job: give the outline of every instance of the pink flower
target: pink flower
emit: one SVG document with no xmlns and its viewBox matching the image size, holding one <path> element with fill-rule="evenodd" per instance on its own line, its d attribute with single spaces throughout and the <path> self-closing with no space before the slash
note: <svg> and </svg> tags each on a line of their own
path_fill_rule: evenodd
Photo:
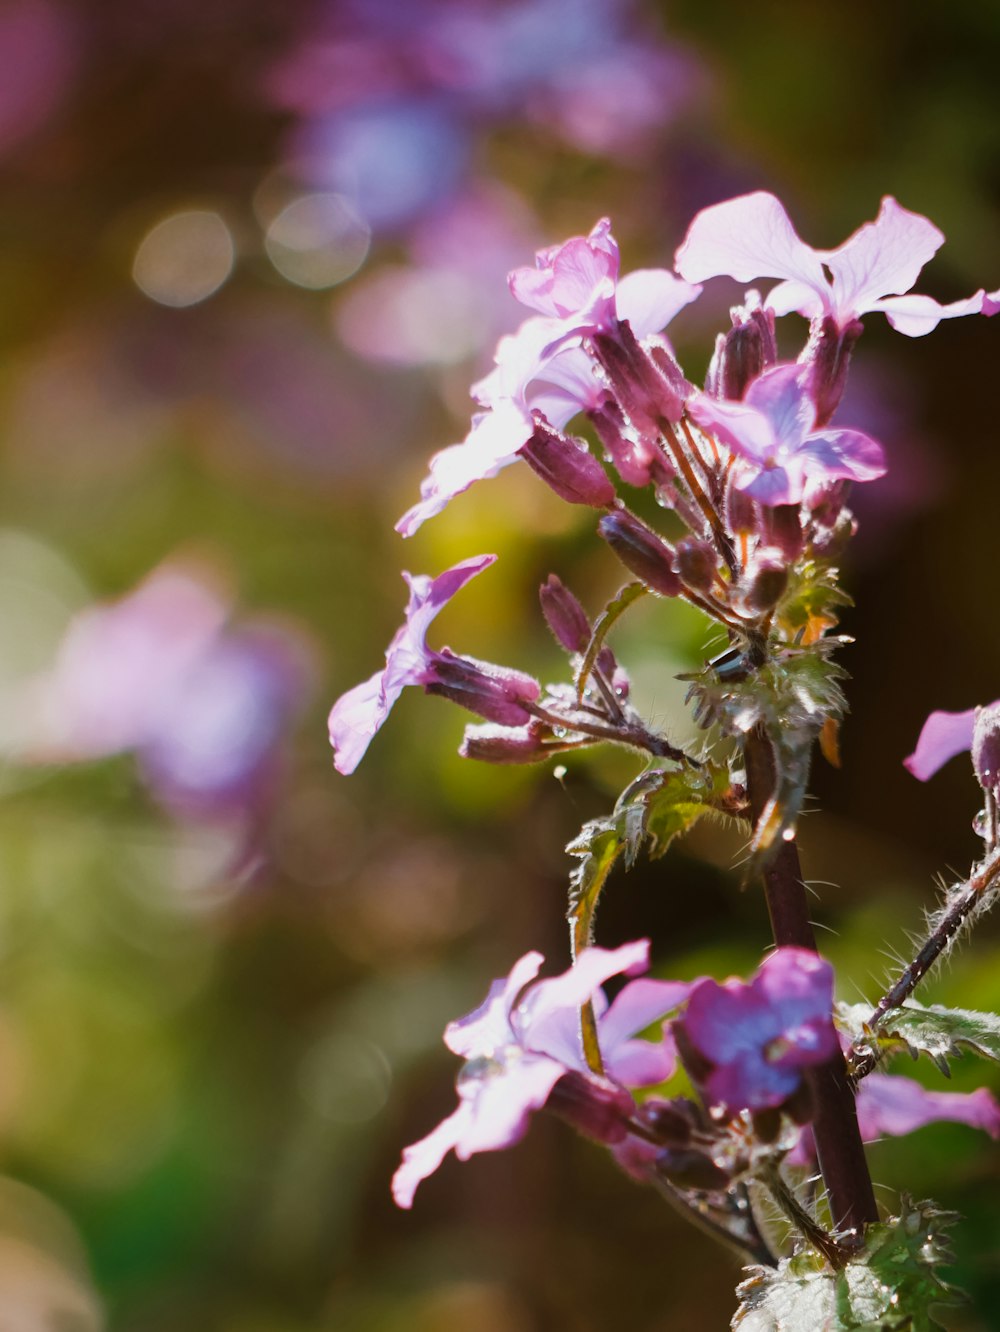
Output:
<svg viewBox="0 0 1000 1332">
<path fill-rule="evenodd" d="M 921 781 L 929 780 L 947 761 L 959 753 L 971 750 L 973 767 L 980 784 L 986 789 L 995 791 L 1000 781 L 1000 699 L 984 707 L 975 707 L 959 714 L 940 710 L 930 713 L 922 728 L 914 752 L 902 761 L 907 770 Z"/>
<path fill-rule="evenodd" d="M 861 432 L 845 429 L 815 430 L 816 408 L 799 366 L 783 364 L 765 372 L 752 382 L 742 402 L 720 400 L 701 393 L 690 401 L 688 409 L 692 418 L 739 454 L 751 467 L 751 474 L 735 484 L 764 505 L 800 503 L 808 483 L 843 478 L 864 481 L 884 475 L 886 468 L 880 444 Z"/>
<path fill-rule="evenodd" d="M 538 252 L 536 268 L 516 269 L 509 279 L 514 296 L 541 314 L 499 341 L 494 369 L 472 388 L 473 397 L 486 410 L 475 415 L 466 439 L 435 454 L 421 489 L 421 498 L 398 522 L 395 529 L 407 537 L 477 480 L 491 477 L 516 460 L 534 432 L 534 413 L 540 412 L 552 427 L 560 431 L 578 412 L 598 407 L 607 392 L 580 340 L 595 333 L 613 331 L 619 320 L 628 320 L 637 339 L 659 331 L 701 291 L 664 270 L 639 270 L 618 281 L 619 256 L 607 219 L 600 221 L 590 234 Z"/>
<path fill-rule="evenodd" d="M 784 279 L 768 295 L 766 303 L 777 315 L 795 311 L 817 321 L 829 316 L 841 331 L 861 315 L 882 310 L 894 328 L 912 338 L 931 332 L 941 319 L 981 312 L 984 305 L 984 291 L 944 306 L 926 295 L 908 294 L 920 272 L 941 245 L 945 237 L 928 219 L 902 208 L 892 197 L 883 198 L 877 220 L 863 225 L 836 250 L 815 250 L 800 240 L 781 202 L 768 192 L 756 192 L 706 208 L 696 216 L 676 256 L 676 270 L 692 283 L 723 274 L 745 282 L 766 276 Z"/>
<path fill-rule="evenodd" d="M 901 1136 L 933 1122 L 958 1122 L 982 1129 L 995 1139 L 1000 1138 L 1000 1105 L 987 1089 L 982 1088 L 972 1093 L 937 1092 L 928 1090 L 914 1080 L 898 1075 L 871 1073 L 860 1084 L 856 1102 L 860 1130 L 864 1141 L 874 1141 L 886 1135 Z M 810 1165 L 815 1159 L 815 1147 L 811 1129 L 805 1128 L 788 1158 L 794 1164 Z"/>
<path fill-rule="evenodd" d="M 457 1079 L 459 1107 L 425 1138 L 406 1149 L 392 1184 L 396 1204 L 409 1208 L 418 1184 L 435 1171 L 450 1150 L 462 1161 L 477 1152 L 495 1150 L 517 1143 L 526 1131 L 531 1113 L 544 1105 L 560 1080 L 572 1074 L 575 1100 L 586 1095 L 588 1085 L 601 1105 L 617 1100 L 620 1114 L 627 1114 L 632 1104 L 622 1085 L 652 1085 L 670 1076 L 676 1063 L 672 1044 L 633 1040 L 634 1035 L 684 1001 L 689 985 L 645 979 L 627 985 L 608 1007 L 599 986 L 616 974 L 636 975 L 648 966 L 649 941 L 642 940 L 610 951 L 594 947 L 584 951 L 567 973 L 535 982 L 543 957 L 531 951 L 516 964 L 507 978 L 494 981 L 484 1002 L 476 1010 L 448 1026 L 444 1034 L 447 1046 L 466 1061 Z M 579 1009 L 589 998 L 594 1001 L 601 1051 L 609 1081 L 596 1078 L 585 1062 L 579 1030 Z"/>
<path fill-rule="evenodd" d="M 723 984 L 705 978 L 694 985 L 681 1025 L 688 1043 L 711 1067 L 702 1080 L 708 1101 L 734 1115 L 742 1110 L 761 1110 L 781 1106 L 800 1086 L 803 1068 L 825 1063 L 839 1048 L 832 1020 L 833 972 L 830 964 L 807 950 L 790 947 L 776 949 L 749 984 L 732 978 Z"/>
<path fill-rule="evenodd" d="M 439 653 L 428 648 L 425 641 L 427 629 L 444 605 L 472 578 L 494 563 L 497 556 L 487 554 L 464 561 L 436 577 L 403 573 L 411 592 L 404 623 L 387 649 L 385 667 L 338 699 L 329 716 L 329 730 L 336 769 L 345 775 L 353 772 L 406 685 L 422 685 L 428 692 L 441 693 L 493 722 L 514 726 L 527 722 L 531 715 L 522 704 L 533 702 L 541 692 L 538 684 L 528 676 L 450 653 L 448 648 Z"/>
</svg>

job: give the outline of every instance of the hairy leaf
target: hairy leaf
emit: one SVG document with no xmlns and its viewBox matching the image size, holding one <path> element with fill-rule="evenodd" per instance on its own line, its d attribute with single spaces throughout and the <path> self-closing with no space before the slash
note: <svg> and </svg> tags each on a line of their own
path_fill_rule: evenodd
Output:
<svg viewBox="0 0 1000 1332">
<path fill-rule="evenodd" d="M 807 559 L 799 561 L 791 571 L 788 587 L 775 612 L 775 621 L 790 639 L 809 644 L 818 640 L 823 633 L 837 624 L 839 609 L 853 604 L 851 599 L 838 585 L 836 568 L 822 561 Z"/>
<path fill-rule="evenodd" d="M 910 999 L 900 1008 L 889 1011 L 874 1031 L 868 1024 L 872 1015 L 871 1006 L 864 1004 L 838 1004 L 836 1021 L 855 1046 L 886 1054 L 906 1051 L 914 1060 L 922 1053 L 927 1054 L 946 1075 L 949 1071 L 948 1060 L 967 1049 L 985 1058 L 1000 1062 L 1000 1016 L 992 1013 L 949 1008 L 939 1005 L 924 1006 Z"/>
<path fill-rule="evenodd" d="M 834 1271 L 820 1254 L 806 1247 L 781 1262 L 777 1270 L 758 1266 L 738 1288 L 741 1304 L 730 1325 L 741 1332 L 929 1332 L 942 1326 L 931 1317 L 933 1306 L 957 1303 L 956 1293 L 940 1278 L 937 1268 L 952 1260 L 945 1233 L 956 1217 L 927 1202 L 914 1204 L 904 1197 L 900 1216 L 868 1228 L 864 1248 L 839 1271 Z"/>
</svg>

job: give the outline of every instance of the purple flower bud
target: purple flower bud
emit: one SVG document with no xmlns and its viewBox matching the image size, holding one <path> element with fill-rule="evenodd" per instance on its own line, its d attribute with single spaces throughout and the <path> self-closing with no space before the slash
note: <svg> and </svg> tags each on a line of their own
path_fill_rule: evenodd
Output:
<svg viewBox="0 0 1000 1332">
<path fill-rule="evenodd" d="M 787 562 L 780 551 L 766 548 L 757 551 L 746 570 L 742 601 L 747 610 L 756 613 L 772 610 L 784 593 L 788 584 L 788 567 Z"/>
<path fill-rule="evenodd" d="M 652 1097 L 643 1102 L 636 1116 L 640 1122 L 653 1131 L 664 1145 L 679 1147 L 687 1146 L 695 1130 L 704 1127 L 698 1105 L 686 1098 L 675 1098 L 670 1101 Z"/>
<path fill-rule="evenodd" d="M 768 543 L 779 550 L 789 562 L 795 560 L 804 548 L 804 541 L 799 504 L 779 504 L 765 507 L 764 516 Z"/>
<path fill-rule="evenodd" d="M 690 388 L 682 373 L 666 348 L 655 344 L 649 351 L 640 344 L 628 324 L 621 324 L 614 334 L 596 333 L 592 340 L 595 353 L 608 378 L 613 394 L 635 426 L 641 430 L 655 431 L 663 420 L 674 423 L 680 420 Z"/>
<path fill-rule="evenodd" d="M 995 794 L 1000 786 L 1000 702 L 995 702 L 976 710 L 971 749 L 972 762 L 977 778 L 984 789 Z"/>
<path fill-rule="evenodd" d="M 530 721 L 533 715 L 522 705 L 537 701 L 541 691 L 538 682 L 521 672 L 453 654 L 448 648 L 434 655 L 430 673 L 423 683 L 426 693 L 441 695 L 501 726 L 519 726 Z"/>
<path fill-rule="evenodd" d="M 762 307 L 758 293 L 750 291 L 747 295 L 747 303 L 730 311 L 733 326 L 728 333 L 719 335 L 706 379 L 706 391 L 718 398 L 741 401 L 749 385 L 765 370 L 776 363 L 777 353 L 773 311 Z"/>
<path fill-rule="evenodd" d="M 673 568 L 673 551 L 667 543 L 627 510 L 621 509 L 605 515 L 598 524 L 598 532 L 625 566 L 653 590 L 665 596 L 676 596 L 682 591 L 682 585 Z"/>
<path fill-rule="evenodd" d="M 716 580 L 718 556 L 713 545 L 704 539 L 688 536 L 678 541 L 675 548 L 675 558 L 676 570 L 685 584 L 693 590 L 701 592 L 710 592 Z"/>
<path fill-rule="evenodd" d="M 726 498 L 726 518 L 729 531 L 735 534 L 744 534 L 748 535 L 758 532 L 760 525 L 760 512 L 753 498 L 745 491 L 729 485 Z"/>
<path fill-rule="evenodd" d="M 601 464 L 589 451 L 584 443 L 569 438 L 536 419 L 534 432 L 521 451 L 521 455 L 536 473 L 562 498 L 568 502 L 602 508 L 612 505 L 616 497 L 616 493 Z"/>
<path fill-rule="evenodd" d="M 501 765 L 524 764 L 541 761 L 554 752 L 571 747 L 574 742 L 561 743 L 550 738 L 551 730 L 543 723 L 535 721 L 523 727 L 510 727 L 493 724 L 467 726 L 459 752 L 461 757 Z"/>
<path fill-rule="evenodd" d="M 610 399 L 588 413 L 599 438 L 622 480 L 627 484 L 641 488 L 651 483 L 661 486 L 670 484 L 674 472 L 658 442 L 658 431 L 647 431 L 644 435 L 627 420 L 620 406 Z"/>
<path fill-rule="evenodd" d="M 674 1184 L 682 1188 L 709 1192 L 726 1190 L 732 1182 L 728 1174 L 723 1170 L 704 1152 L 689 1148 L 667 1148 L 656 1156 L 656 1171 Z"/>
<path fill-rule="evenodd" d="M 808 389 L 816 410 L 814 429 L 822 429 L 830 422 L 843 395 L 846 384 L 850 360 L 855 345 L 864 329 L 860 319 L 854 319 L 841 329 L 832 316 L 826 316 L 821 322 L 814 324 L 809 342 L 800 360 L 810 366 Z"/>
<path fill-rule="evenodd" d="M 627 1122 L 636 1108 L 632 1097 L 625 1089 L 610 1082 L 598 1083 L 592 1075 L 585 1075 L 571 1070 L 555 1084 L 546 1103 L 546 1108 L 558 1114 L 581 1133 L 594 1140 L 611 1145 L 622 1142 L 628 1134 Z"/>
<path fill-rule="evenodd" d="M 540 587 L 539 594 L 543 614 L 547 624 L 556 639 L 568 653 L 584 653 L 590 640 L 591 624 L 581 604 L 555 574 L 550 574 L 545 584 Z"/>
</svg>

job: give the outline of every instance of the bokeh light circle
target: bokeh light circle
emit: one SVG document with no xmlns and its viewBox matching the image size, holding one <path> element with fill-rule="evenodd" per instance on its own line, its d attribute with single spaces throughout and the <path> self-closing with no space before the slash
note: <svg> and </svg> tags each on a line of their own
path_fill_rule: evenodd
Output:
<svg viewBox="0 0 1000 1332">
<path fill-rule="evenodd" d="M 318 290 L 339 284 L 357 272 L 366 258 L 370 242 L 370 227 L 344 196 L 336 193 L 318 193 L 299 197 L 287 205 L 273 220 L 267 230 L 265 244 L 269 258 L 279 273 L 289 281 L 303 287 Z"/>
<path fill-rule="evenodd" d="M 187 210 L 177 212 L 161 220 L 146 234 L 136 250 L 132 271 L 133 279 L 146 296 L 160 304 L 176 308 L 192 306 L 206 299 L 221 287 L 231 273 L 235 257 L 235 245 L 229 229 L 219 214 L 208 210 Z"/>
</svg>

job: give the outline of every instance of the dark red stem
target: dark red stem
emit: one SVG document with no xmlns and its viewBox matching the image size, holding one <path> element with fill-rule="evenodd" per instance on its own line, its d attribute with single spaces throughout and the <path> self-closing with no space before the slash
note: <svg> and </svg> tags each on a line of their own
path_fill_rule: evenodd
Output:
<svg viewBox="0 0 1000 1332">
<path fill-rule="evenodd" d="M 843 1053 L 838 1052 L 832 1060 L 807 1072 L 807 1078 L 816 1112 L 812 1124 L 821 1169 L 828 1196 L 834 1227 L 838 1232 L 855 1231 L 860 1239 L 864 1225 L 878 1221 L 879 1216 L 859 1128 L 854 1098 Z M 779 946 L 795 946 L 819 952 L 811 923 L 796 841 L 784 841 L 764 872 L 764 885 L 775 943 Z M 775 787 L 775 767 L 770 741 L 762 730 L 750 732 L 745 743 L 748 796 L 755 827 Z"/>
</svg>

